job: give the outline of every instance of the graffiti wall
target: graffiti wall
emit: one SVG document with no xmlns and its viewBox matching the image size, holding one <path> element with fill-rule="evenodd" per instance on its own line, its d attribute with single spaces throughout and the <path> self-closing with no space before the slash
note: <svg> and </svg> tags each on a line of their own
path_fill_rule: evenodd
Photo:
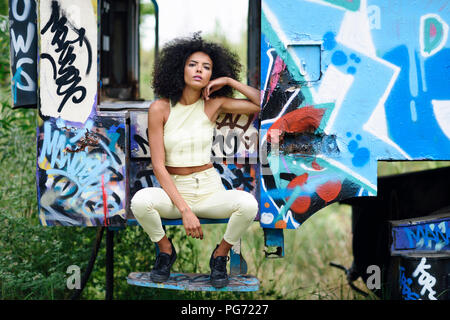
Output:
<svg viewBox="0 0 450 320">
<path fill-rule="evenodd" d="M 126 220 L 128 185 L 126 168 L 128 142 L 126 131 L 126 113 L 101 113 L 97 111 L 97 2 L 88 0 L 74 2 L 70 1 L 39 1 L 39 112 L 37 134 L 37 185 L 40 223 L 44 225 L 87 226 L 107 225 L 112 226 L 123 225 Z"/>
<path fill-rule="evenodd" d="M 21 107 L 36 107 L 37 101 L 37 25 L 36 2 L 33 0 L 9 0 L 10 45 L 11 83 L 11 90 L 14 108 Z"/>
<path fill-rule="evenodd" d="M 99 112 L 97 104 L 98 80 L 98 47 L 97 2 L 90 0 L 77 1 L 55 0 L 38 1 L 39 93 L 38 145 L 37 178 L 40 222 L 44 225 L 93 226 L 103 225 L 121 226 L 126 224 L 128 218 L 133 218 L 129 206 L 130 199 L 141 188 L 159 186 L 152 169 L 147 130 L 147 108 L 143 111 L 132 109 L 124 111 Z M 246 190 L 257 197 L 258 151 L 258 118 L 254 116 L 224 114 L 219 117 L 215 129 L 211 159 L 221 176 L 225 188 Z M 113 102 L 113 110 L 128 109 L 120 102 Z"/>
<path fill-rule="evenodd" d="M 449 69 L 450 53 L 447 27 L 450 22 L 450 5 L 447 1 L 313 0 L 262 0 L 261 71 L 261 118 L 260 145 L 261 166 L 260 189 L 261 225 L 266 228 L 296 228 L 312 214 L 330 203 L 352 197 L 377 195 L 377 160 L 450 160 L 450 73 L 445 71 Z"/>
<path fill-rule="evenodd" d="M 126 136 L 126 119 L 125 114 L 116 114 L 100 113 L 92 120 L 88 120 L 83 128 L 76 128 L 60 118 L 47 120 L 39 127 L 38 146 L 39 151 L 37 176 L 39 204 L 39 217 L 42 225 L 87 226 L 107 225 L 112 226 L 119 226 L 125 223 L 128 198 L 126 163 L 126 151 L 128 146 Z"/>
<path fill-rule="evenodd" d="M 214 135 L 211 160 L 216 162 L 229 161 L 235 161 L 239 163 L 249 162 L 256 165 L 258 158 L 258 121 L 256 115 L 250 117 L 246 115 L 232 114 L 220 114 L 216 122 L 216 126 L 214 130 Z M 131 143 L 131 156 L 135 158 L 145 158 L 150 156 L 147 128 L 148 117 L 147 112 L 131 111 L 130 114 L 131 127 L 130 125 Z"/>
<path fill-rule="evenodd" d="M 48 0 L 39 2 L 40 24 L 40 60 L 39 71 L 40 93 L 40 112 L 42 116 L 62 119 L 83 124 L 96 109 L 97 89 L 97 1 L 87 0 L 74 2 L 68 1 Z"/>
</svg>

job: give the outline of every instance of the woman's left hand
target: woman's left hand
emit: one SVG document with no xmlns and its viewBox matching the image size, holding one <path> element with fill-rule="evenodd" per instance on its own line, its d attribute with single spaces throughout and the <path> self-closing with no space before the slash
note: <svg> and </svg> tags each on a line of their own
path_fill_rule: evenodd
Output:
<svg viewBox="0 0 450 320">
<path fill-rule="evenodd" d="M 207 101 L 209 98 L 210 94 L 211 94 L 216 91 L 221 89 L 223 86 L 228 85 L 229 85 L 229 78 L 227 77 L 220 77 L 213 80 L 211 80 L 203 90 L 203 96 Z"/>
</svg>

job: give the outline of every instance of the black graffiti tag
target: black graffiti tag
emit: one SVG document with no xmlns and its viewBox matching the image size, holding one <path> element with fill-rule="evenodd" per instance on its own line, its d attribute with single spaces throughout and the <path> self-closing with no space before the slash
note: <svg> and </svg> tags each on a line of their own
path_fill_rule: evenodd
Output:
<svg viewBox="0 0 450 320">
<path fill-rule="evenodd" d="M 85 37 L 85 28 L 78 29 L 71 25 L 66 16 L 60 16 L 60 8 L 57 1 L 52 1 L 52 12 L 49 20 L 41 31 L 42 36 L 49 30 L 53 35 L 51 45 L 56 46 L 55 52 L 60 54 L 57 61 L 58 65 L 58 69 L 55 61 L 52 56 L 46 53 L 41 54 L 41 59 L 46 59 L 51 63 L 53 70 L 53 78 L 57 86 L 57 94 L 63 97 L 58 109 L 60 113 L 67 101 L 71 96 L 74 103 L 81 103 L 86 96 L 86 88 L 78 84 L 81 82 L 80 72 L 73 64 L 77 57 L 74 53 L 74 44 L 78 44 L 82 48 L 84 43 L 88 54 L 88 59 L 86 75 L 89 75 L 92 63 L 92 50 L 89 42 Z M 73 40 L 66 39 L 69 31 L 69 28 L 77 34 L 77 38 Z M 79 97 L 74 95 L 79 92 Z"/>
</svg>

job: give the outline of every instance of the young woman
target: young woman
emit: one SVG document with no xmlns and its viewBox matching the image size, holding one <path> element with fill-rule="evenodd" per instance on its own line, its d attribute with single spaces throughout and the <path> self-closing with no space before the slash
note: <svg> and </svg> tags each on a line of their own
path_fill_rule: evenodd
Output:
<svg viewBox="0 0 450 320">
<path fill-rule="evenodd" d="M 169 277 L 171 268 L 176 258 L 176 251 L 171 240 L 166 237 L 160 218 L 173 219 L 181 218 L 187 235 L 197 239 L 203 239 L 203 232 L 198 218 L 229 219 L 224 237 L 211 254 L 210 262 L 211 272 L 210 278 L 213 286 L 222 287 L 228 285 L 228 277 L 226 267 L 230 248 L 235 245 L 254 220 L 258 210 L 258 203 L 251 194 L 240 190 L 225 190 L 220 177 L 210 161 L 214 127 L 219 113 L 234 113 L 251 115 L 260 111 L 260 95 L 259 90 L 236 81 L 241 66 L 236 55 L 221 45 L 204 40 L 196 33 L 192 38 L 179 38 L 170 42 L 163 48 L 154 70 L 153 85 L 155 95 L 161 98 L 151 103 L 148 114 L 148 134 L 153 171 L 162 188 L 145 188 L 138 191 L 131 200 L 131 209 L 135 217 L 153 242 L 157 243 L 159 251 L 151 276 L 153 282 L 165 282 Z M 232 99 L 233 90 L 237 90 L 249 99 Z"/>
</svg>

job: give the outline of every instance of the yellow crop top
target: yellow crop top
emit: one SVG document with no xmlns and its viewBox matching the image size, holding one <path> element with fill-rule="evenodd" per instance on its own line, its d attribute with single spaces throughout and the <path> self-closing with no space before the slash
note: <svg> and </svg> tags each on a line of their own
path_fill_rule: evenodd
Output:
<svg viewBox="0 0 450 320">
<path fill-rule="evenodd" d="M 210 121 L 204 111 L 204 100 L 201 98 L 191 105 L 183 105 L 179 103 L 170 108 L 170 113 L 166 123 L 164 125 L 164 137 L 165 159 L 165 165 L 169 166 L 180 167 L 198 166 L 206 164 L 210 162 L 213 136 L 215 123 Z"/>
</svg>

